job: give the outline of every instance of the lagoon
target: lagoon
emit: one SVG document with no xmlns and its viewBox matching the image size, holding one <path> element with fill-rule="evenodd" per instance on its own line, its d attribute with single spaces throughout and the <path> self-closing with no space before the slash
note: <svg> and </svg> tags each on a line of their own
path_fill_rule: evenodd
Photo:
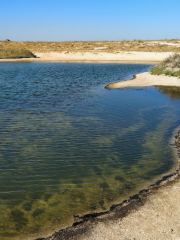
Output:
<svg viewBox="0 0 180 240">
<path fill-rule="evenodd" d="M 0 63 L 0 181 L 1 185 L 0 192 L 0 239 L 24 239 L 24 235 L 33 238 L 37 236 L 41 237 L 72 224 L 75 215 L 81 215 L 92 212 L 105 211 L 113 204 L 121 201 L 151 183 L 156 179 L 171 170 L 177 161 L 176 156 L 170 143 L 173 136 L 173 131 L 179 126 L 180 112 L 180 94 L 167 93 L 155 87 L 135 88 L 116 90 L 107 90 L 103 87 L 108 83 L 130 79 L 133 74 L 148 71 L 152 65 L 142 64 L 49 63 L 22 63 Z"/>
</svg>

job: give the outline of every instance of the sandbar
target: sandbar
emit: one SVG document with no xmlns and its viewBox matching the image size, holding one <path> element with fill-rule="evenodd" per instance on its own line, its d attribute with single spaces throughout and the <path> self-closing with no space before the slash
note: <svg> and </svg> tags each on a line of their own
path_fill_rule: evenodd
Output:
<svg viewBox="0 0 180 240">
<path fill-rule="evenodd" d="M 178 77 L 174 77 L 162 75 L 152 75 L 148 72 L 143 72 L 145 73 L 142 73 L 134 75 L 133 79 L 124 81 L 114 82 L 116 83 L 111 83 L 105 86 L 106 89 L 117 89 L 133 87 L 140 87 L 159 86 L 173 86 L 180 87 L 180 80 Z"/>
</svg>

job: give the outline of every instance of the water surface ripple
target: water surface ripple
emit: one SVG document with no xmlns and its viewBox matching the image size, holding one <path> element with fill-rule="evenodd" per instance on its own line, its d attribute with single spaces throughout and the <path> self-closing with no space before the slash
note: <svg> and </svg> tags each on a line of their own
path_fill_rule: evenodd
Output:
<svg viewBox="0 0 180 240">
<path fill-rule="evenodd" d="M 91 64 L 69 63 L 0 63 L 0 181 L 1 185 L 0 192 L 0 239 L 24 239 L 24 236 L 41 236 L 73 223 L 73 216 L 108 209 L 110 205 L 127 197 L 132 193 L 152 182 L 154 178 L 168 171 L 172 168 L 175 158 L 169 143 L 173 130 L 179 125 L 180 109 L 180 95 L 175 96 L 163 94 L 156 88 L 135 88 L 109 91 L 103 88 L 107 83 L 129 79 L 133 74 L 147 71 L 151 65 L 135 64 Z"/>
</svg>

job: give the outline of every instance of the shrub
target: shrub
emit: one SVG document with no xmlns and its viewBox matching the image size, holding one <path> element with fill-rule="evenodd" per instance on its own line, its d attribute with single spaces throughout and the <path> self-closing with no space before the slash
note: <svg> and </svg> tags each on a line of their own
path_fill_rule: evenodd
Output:
<svg viewBox="0 0 180 240">
<path fill-rule="evenodd" d="M 174 53 L 174 54 L 165 59 L 164 61 L 156 66 L 154 66 L 150 69 L 150 73 L 153 75 L 160 75 L 164 74 L 170 76 L 180 77 L 180 54 Z"/>
<path fill-rule="evenodd" d="M 0 50 L 0 59 L 4 59 L 19 58 L 34 58 L 36 57 L 33 53 L 26 49 L 22 49 L 10 48 L 5 48 L 1 47 Z"/>
</svg>

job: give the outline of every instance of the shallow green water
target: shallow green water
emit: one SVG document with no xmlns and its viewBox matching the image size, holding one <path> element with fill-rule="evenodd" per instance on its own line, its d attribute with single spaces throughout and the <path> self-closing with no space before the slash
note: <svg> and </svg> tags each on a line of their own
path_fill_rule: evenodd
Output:
<svg viewBox="0 0 180 240">
<path fill-rule="evenodd" d="M 24 235 L 33 237 L 36 232 L 40 236 L 72 223 L 74 215 L 105 210 L 111 205 L 127 197 L 132 193 L 152 182 L 154 178 L 170 170 L 175 159 L 169 141 L 175 128 L 179 125 L 180 113 L 180 103 L 179 94 L 171 95 L 161 93 L 157 88 L 136 88 L 110 91 L 103 88 L 107 83 L 131 78 L 133 74 L 148 70 L 151 65 L 103 64 L 44 63 L 0 63 L 0 181 L 1 185 L 0 192 L 0 239 L 17 239 Z"/>
</svg>

